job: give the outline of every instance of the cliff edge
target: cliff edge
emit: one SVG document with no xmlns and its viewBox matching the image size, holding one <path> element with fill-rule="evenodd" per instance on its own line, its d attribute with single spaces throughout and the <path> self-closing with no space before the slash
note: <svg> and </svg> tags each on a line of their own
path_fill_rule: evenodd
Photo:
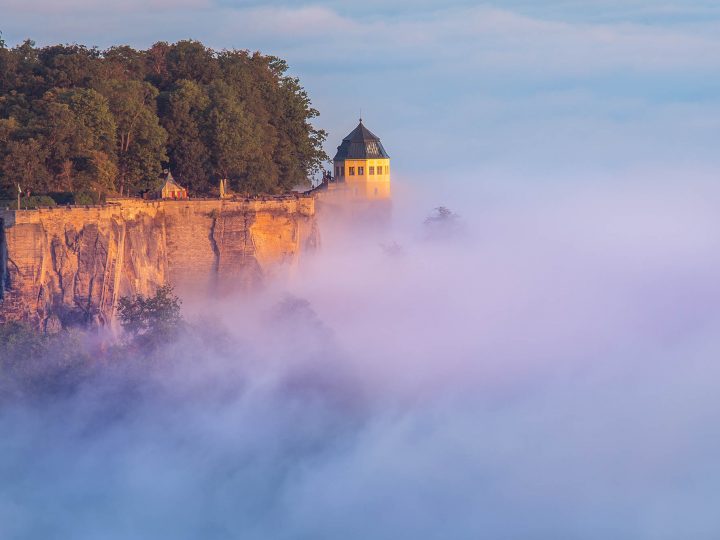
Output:
<svg viewBox="0 0 720 540">
<path fill-rule="evenodd" d="M 290 196 L 260 200 L 224 200 L 144 201 L 133 199 L 116 200 L 100 207 L 75 207 L 18 211 L 0 211 L 0 321 L 27 320 L 42 327 L 92 323 L 104 325 L 112 319 L 118 298 L 133 294 L 152 294 L 161 285 L 171 283 L 180 295 L 194 293 L 211 295 L 228 290 L 253 288 L 267 278 L 296 263 L 301 252 L 316 247 L 319 240 L 314 201 L 311 196 Z"/>
</svg>

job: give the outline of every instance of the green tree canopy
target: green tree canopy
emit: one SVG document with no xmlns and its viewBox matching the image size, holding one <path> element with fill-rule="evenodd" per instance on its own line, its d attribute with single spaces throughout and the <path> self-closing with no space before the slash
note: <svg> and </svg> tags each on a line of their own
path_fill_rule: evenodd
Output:
<svg viewBox="0 0 720 540">
<path fill-rule="evenodd" d="M 12 116 L 7 119 L 0 119 L 0 145 L 2 160 L 2 178 L 5 191 L 12 191 L 13 184 L 20 184 L 25 190 L 44 193 L 62 191 L 80 191 L 99 187 L 95 164 L 97 160 L 114 162 L 116 132 L 115 119 L 111 113 L 106 99 L 94 90 L 81 88 L 63 89 L 57 88 L 47 92 L 41 99 L 33 100 L 27 109 L 18 114 L 20 121 Z M 115 191 L 112 183 L 104 191 Z"/>
<path fill-rule="evenodd" d="M 156 110 L 157 89 L 149 83 L 131 80 L 111 80 L 99 84 L 99 89 L 107 98 L 117 124 L 117 133 L 116 144 L 119 192 L 123 196 L 128 190 L 137 191 L 154 187 L 162 169 L 161 164 L 167 160 L 165 148 L 168 133 L 160 126 Z"/>
<path fill-rule="evenodd" d="M 169 167 L 177 177 L 182 178 L 187 188 L 195 192 L 207 192 L 211 187 L 210 153 L 207 145 L 206 120 L 210 101 L 205 88 L 191 80 L 181 79 L 171 91 L 163 94 L 161 102 L 163 126 L 168 134 L 168 153 Z"/>
<path fill-rule="evenodd" d="M 14 197 L 16 183 L 39 194 L 63 191 L 132 194 L 159 187 L 159 171 L 169 166 L 177 180 L 195 196 L 214 192 L 219 179 L 228 179 L 232 188 L 242 193 L 279 193 L 306 182 L 328 158 L 321 148 L 326 134 L 311 124 L 318 114 L 298 79 L 287 76 L 288 65 L 278 58 L 241 50 L 215 51 L 196 41 L 158 42 L 145 51 L 117 45 L 104 51 L 75 44 L 39 48 L 29 40 L 12 48 L 0 43 L 0 197 Z"/>
</svg>

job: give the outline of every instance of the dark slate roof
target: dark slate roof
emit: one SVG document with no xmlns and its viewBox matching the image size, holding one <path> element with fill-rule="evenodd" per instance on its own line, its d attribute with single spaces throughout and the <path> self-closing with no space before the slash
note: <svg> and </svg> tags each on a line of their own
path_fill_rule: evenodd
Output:
<svg viewBox="0 0 720 540">
<path fill-rule="evenodd" d="M 342 143 L 338 148 L 333 161 L 342 161 L 348 159 L 384 159 L 389 157 L 382 145 L 379 138 L 367 129 L 360 120 L 359 124 L 348 136 L 343 139 Z"/>
</svg>

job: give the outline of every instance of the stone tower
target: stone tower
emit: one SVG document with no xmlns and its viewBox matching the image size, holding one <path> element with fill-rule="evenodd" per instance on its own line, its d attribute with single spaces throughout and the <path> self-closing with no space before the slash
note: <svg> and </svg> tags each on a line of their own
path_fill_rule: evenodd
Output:
<svg viewBox="0 0 720 540">
<path fill-rule="evenodd" d="M 336 187 L 344 190 L 349 197 L 368 200 L 375 200 L 390 199 L 390 159 L 379 138 L 366 128 L 361 119 L 358 126 L 347 136 L 342 141 L 333 160 L 334 166 L 334 178 Z"/>
</svg>

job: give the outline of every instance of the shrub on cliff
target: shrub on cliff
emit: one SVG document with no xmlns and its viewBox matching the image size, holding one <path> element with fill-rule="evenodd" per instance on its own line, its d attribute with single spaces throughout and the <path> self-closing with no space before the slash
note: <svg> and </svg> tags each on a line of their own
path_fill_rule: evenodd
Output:
<svg viewBox="0 0 720 540">
<path fill-rule="evenodd" d="M 27 197 L 21 199 L 21 208 L 35 209 L 36 208 L 47 207 L 51 208 L 57 206 L 56 202 L 51 197 L 44 195 L 39 196 L 35 196 Z M 15 207 L 17 204 L 15 202 Z"/>
<path fill-rule="evenodd" d="M 35 328 L 25 324 L 16 322 L 0 323 L 0 403 L 5 399 L 16 397 L 39 398 L 48 397 L 74 392 L 91 371 L 92 364 L 83 344 L 82 334 L 72 331 L 65 331 L 52 335 L 40 332 Z"/>
<path fill-rule="evenodd" d="M 118 319 L 129 340 L 130 344 L 143 348 L 154 348 L 172 339 L 180 330 L 183 325 L 183 320 L 181 316 L 181 300 L 173 293 L 173 289 L 169 284 L 159 288 L 154 296 L 148 297 L 141 295 L 121 298 L 118 303 Z"/>
<path fill-rule="evenodd" d="M 53 197 L 42 195 L 44 196 L 34 196 L 21 198 L 20 205 L 20 209 L 35 209 L 43 207 L 52 208 L 57 206 L 57 202 Z M 0 199 L 0 208 L 17 209 L 18 202 L 16 197 L 15 199 Z"/>
<path fill-rule="evenodd" d="M 16 360 L 22 358 L 31 358 L 40 354 L 44 353 L 47 347 L 48 336 L 36 331 L 29 326 L 19 322 L 12 321 L 4 324 L 0 325 L 0 355 L 3 367 L 6 367 Z"/>
</svg>

